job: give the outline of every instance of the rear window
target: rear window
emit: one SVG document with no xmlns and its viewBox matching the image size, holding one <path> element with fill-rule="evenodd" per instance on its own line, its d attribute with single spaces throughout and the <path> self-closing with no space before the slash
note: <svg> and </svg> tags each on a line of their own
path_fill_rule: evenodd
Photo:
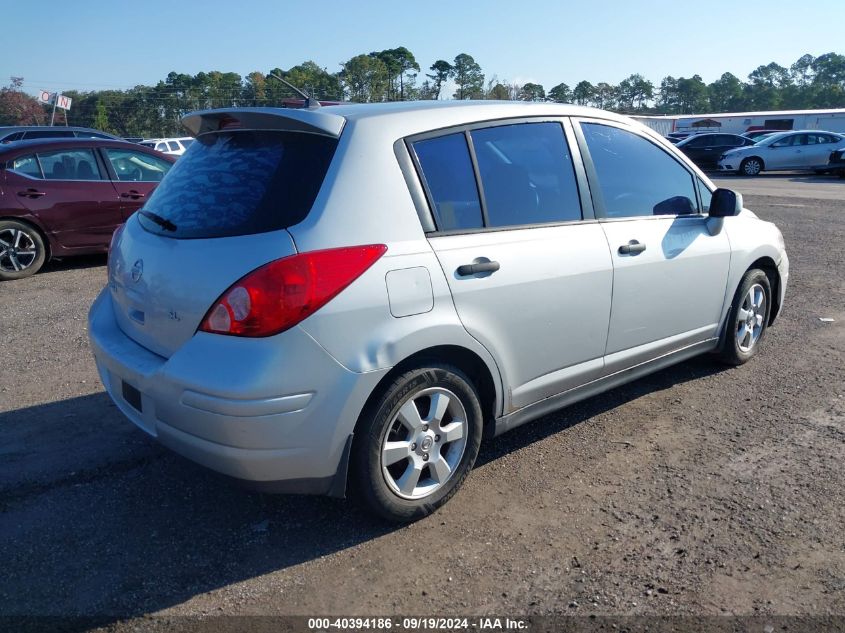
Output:
<svg viewBox="0 0 845 633">
<path fill-rule="evenodd" d="M 200 136 L 172 168 L 142 209 L 151 215 L 140 214 L 139 219 L 144 228 L 151 232 L 175 238 L 207 238 L 254 234 L 287 228 L 304 220 L 313 204 L 332 159 L 337 143 L 336 139 L 302 133 L 267 131 L 258 132 L 234 130 Z"/>
</svg>

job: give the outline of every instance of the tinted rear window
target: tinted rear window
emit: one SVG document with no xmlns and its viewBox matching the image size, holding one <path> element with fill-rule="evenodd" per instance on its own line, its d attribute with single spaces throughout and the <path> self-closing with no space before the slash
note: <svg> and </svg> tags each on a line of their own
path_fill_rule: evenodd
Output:
<svg viewBox="0 0 845 633">
<path fill-rule="evenodd" d="M 204 135 L 197 139 L 173 167 L 144 206 L 144 210 L 157 215 L 176 226 L 176 230 L 168 230 L 142 214 L 138 217 L 145 229 L 158 234 L 179 238 L 208 238 L 252 234 L 282 229 L 299 223 L 307 216 L 321 186 L 337 144 L 336 139 L 301 133 L 265 131 L 257 132 L 236 130 Z"/>
</svg>

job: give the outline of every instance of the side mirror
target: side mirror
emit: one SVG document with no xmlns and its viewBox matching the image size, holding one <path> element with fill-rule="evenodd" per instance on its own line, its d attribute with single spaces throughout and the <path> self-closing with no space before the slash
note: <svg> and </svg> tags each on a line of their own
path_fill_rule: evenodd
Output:
<svg viewBox="0 0 845 633">
<path fill-rule="evenodd" d="M 717 188 L 712 194 L 709 210 L 709 216 L 721 218 L 735 216 L 741 212 L 743 207 L 743 199 L 741 194 L 729 189 Z"/>
</svg>

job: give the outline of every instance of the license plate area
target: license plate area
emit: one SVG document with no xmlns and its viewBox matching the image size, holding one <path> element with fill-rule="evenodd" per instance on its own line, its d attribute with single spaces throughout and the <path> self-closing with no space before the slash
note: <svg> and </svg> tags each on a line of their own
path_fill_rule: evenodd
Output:
<svg viewBox="0 0 845 633">
<path fill-rule="evenodd" d="M 124 400 L 138 412 L 142 412 L 142 405 L 141 392 L 137 389 L 124 381 L 122 381 L 122 396 Z"/>
</svg>

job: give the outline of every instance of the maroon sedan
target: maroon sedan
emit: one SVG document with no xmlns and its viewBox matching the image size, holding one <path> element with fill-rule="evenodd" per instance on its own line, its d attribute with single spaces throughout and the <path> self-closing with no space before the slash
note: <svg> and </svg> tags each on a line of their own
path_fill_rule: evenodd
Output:
<svg viewBox="0 0 845 633">
<path fill-rule="evenodd" d="M 106 252 L 114 230 L 139 208 L 172 166 L 175 158 L 132 143 L 92 138 L 88 139 L 53 139 L 15 142 L 0 148 L 0 281 L 21 278 L 36 273 L 49 258 Z"/>
</svg>

